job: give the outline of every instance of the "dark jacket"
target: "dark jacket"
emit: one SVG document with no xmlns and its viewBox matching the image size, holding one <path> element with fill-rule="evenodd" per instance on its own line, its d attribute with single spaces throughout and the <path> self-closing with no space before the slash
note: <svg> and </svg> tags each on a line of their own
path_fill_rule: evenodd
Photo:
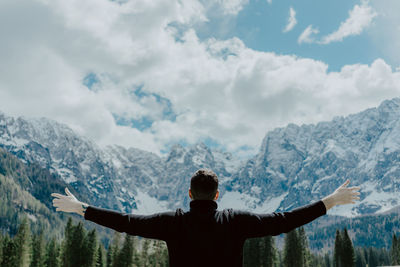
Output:
<svg viewBox="0 0 400 267">
<path fill-rule="evenodd" d="M 195 200 L 190 202 L 190 211 L 186 212 L 179 208 L 174 212 L 167 212 L 150 215 L 138 215 L 121 213 L 91 206 L 86 209 L 85 219 L 127 234 L 163 240 L 167 243 L 169 255 L 170 267 L 187 267 L 196 266 L 209 267 L 216 266 L 221 267 L 225 266 L 234 267 L 242 266 L 243 256 L 243 244 L 247 238 L 275 235 L 288 232 L 313 220 L 322 215 L 326 214 L 326 208 L 322 201 L 317 202 L 288 212 L 264 214 L 257 214 L 249 212 L 230 209 L 218 211 L 216 202 L 209 200 Z"/>
</svg>

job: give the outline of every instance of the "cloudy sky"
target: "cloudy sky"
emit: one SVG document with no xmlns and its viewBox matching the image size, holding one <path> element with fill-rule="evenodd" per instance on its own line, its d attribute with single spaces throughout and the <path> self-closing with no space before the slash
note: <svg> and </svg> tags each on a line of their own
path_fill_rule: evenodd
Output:
<svg viewBox="0 0 400 267">
<path fill-rule="evenodd" d="M 161 154 L 166 152 L 172 144 L 190 145 L 199 142 L 234 153 L 243 157 L 256 153 L 267 131 L 293 123 L 313 123 L 356 112 L 379 105 L 382 100 L 400 96 L 400 17 L 397 13 L 400 8 L 400 0 L 338 0 L 334 1 L 244 0 L 20 0 L 1 0 L 0 6 L 0 111 L 12 116 L 47 117 L 67 124 L 80 134 L 93 139 L 101 145 L 116 144 L 135 147 Z"/>
</svg>

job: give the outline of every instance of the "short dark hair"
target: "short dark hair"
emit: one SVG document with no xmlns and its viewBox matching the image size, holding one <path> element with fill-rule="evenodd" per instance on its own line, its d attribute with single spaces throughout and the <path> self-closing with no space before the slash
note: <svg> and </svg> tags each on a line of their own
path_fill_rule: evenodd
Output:
<svg viewBox="0 0 400 267">
<path fill-rule="evenodd" d="M 212 171 L 207 169 L 198 169 L 194 174 L 191 179 L 191 183 L 190 185 L 193 199 L 202 200 L 214 200 L 218 187 L 218 178 L 216 174 Z"/>
</svg>

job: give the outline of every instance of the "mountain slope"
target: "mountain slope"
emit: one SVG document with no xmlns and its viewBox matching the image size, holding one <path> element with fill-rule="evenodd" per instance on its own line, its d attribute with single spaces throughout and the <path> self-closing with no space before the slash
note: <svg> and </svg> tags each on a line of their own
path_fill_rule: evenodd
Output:
<svg viewBox="0 0 400 267">
<path fill-rule="evenodd" d="M 329 122 L 322 122 L 315 125 L 291 125 L 268 132 L 261 145 L 259 153 L 242 164 L 230 154 L 212 150 L 202 143 L 187 147 L 174 145 L 168 155 L 162 157 L 139 149 L 116 146 L 101 148 L 86 138 L 78 135 L 65 125 L 44 118 L 38 119 L 12 118 L 0 113 L 0 146 L 11 152 L 25 162 L 36 162 L 56 174 L 96 205 L 131 212 L 147 213 L 179 207 L 188 207 L 188 197 L 189 177 L 199 168 L 211 168 L 219 175 L 221 182 L 220 188 L 221 192 L 220 207 L 231 207 L 255 210 L 259 212 L 269 212 L 286 209 L 305 204 L 318 199 L 328 194 L 347 179 L 351 179 L 353 185 L 361 185 L 361 200 L 357 205 L 345 206 L 332 210 L 332 214 L 353 215 L 384 212 L 400 204 L 400 164 L 400 98 L 385 101 L 378 107 L 345 117 L 338 117 Z"/>
<path fill-rule="evenodd" d="M 400 99 L 384 101 L 378 108 L 369 109 L 360 113 L 344 117 L 338 117 L 329 122 L 322 122 L 315 125 L 305 125 L 299 126 L 291 124 L 284 128 L 278 128 L 268 133 L 264 139 L 259 154 L 247 162 L 232 179 L 231 187 L 239 189 L 244 193 L 250 195 L 257 195 L 261 201 L 271 196 L 278 197 L 287 192 L 278 208 L 287 209 L 295 205 L 300 205 L 322 197 L 330 193 L 347 179 L 351 180 L 353 185 L 361 185 L 361 202 L 350 209 L 345 206 L 332 212 L 349 215 L 362 214 L 386 211 L 400 203 L 400 119 Z M 255 194 L 253 189 L 256 185 L 260 190 Z"/>
</svg>

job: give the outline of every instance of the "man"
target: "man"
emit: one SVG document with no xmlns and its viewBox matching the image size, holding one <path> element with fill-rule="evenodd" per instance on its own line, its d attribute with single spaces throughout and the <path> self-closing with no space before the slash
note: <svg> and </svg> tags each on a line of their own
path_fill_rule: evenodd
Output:
<svg viewBox="0 0 400 267">
<path fill-rule="evenodd" d="M 200 169 L 192 177 L 189 191 L 189 195 L 192 200 L 190 204 L 190 211 L 186 212 L 179 208 L 174 212 L 167 212 L 150 215 L 138 215 L 122 213 L 95 207 L 79 201 L 65 188 L 67 196 L 53 193 L 53 205 L 57 211 L 72 212 L 82 215 L 85 219 L 127 234 L 162 240 L 166 241 L 169 254 L 170 267 L 193 266 L 200 266 L 205 267 L 216 266 L 220 267 L 227 266 L 231 267 L 242 266 L 243 256 L 243 244 L 247 238 L 275 235 L 286 233 L 315 219 L 325 214 L 327 210 L 337 205 L 350 204 L 359 199 L 359 187 L 348 187 L 349 179 L 330 195 L 316 202 L 289 212 L 265 214 L 257 214 L 249 212 L 230 209 L 218 211 L 216 201 L 219 196 L 217 175 L 210 170 Z"/>
</svg>

